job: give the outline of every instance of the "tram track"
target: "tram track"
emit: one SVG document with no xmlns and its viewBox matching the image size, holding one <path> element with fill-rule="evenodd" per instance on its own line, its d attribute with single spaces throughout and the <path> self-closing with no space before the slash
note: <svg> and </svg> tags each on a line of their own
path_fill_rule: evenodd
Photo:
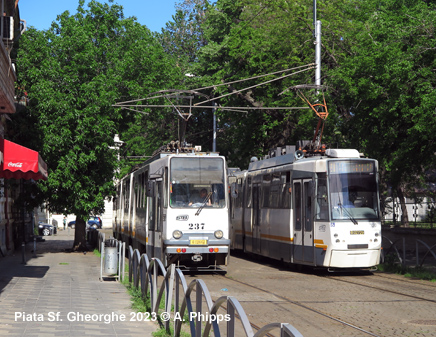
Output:
<svg viewBox="0 0 436 337">
<path fill-rule="evenodd" d="M 221 296 L 223 291 L 230 291 L 246 309 L 253 331 L 259 330 L 259 326 L 278 321 L 291 323 L 305 335 L 322 335 L 385 336 L 421 336 L 414 331 L 423 331 L 429 335 L 433 332 L 436 322 L 428 313 L 433 311 L 436 301 L 435 292 L 436 284 L 418 280 L 409 279 L 393 275 L 363 271 L 329 273 L 321 270 L 305 270 L 295 273 L 277 263 L 270 264 L 265 261 L 260 262 L 244 258 L 239 261 L 236 256 L 228 275 L 212 274 L 205 278 L 212 284 L 214 301 Z M 274 330 L 266 336 L 274 337 Z M 407 314 L 401 314 L 406 309 Z M 347 294 L 354 294 L 350 298 Z M 335 297 L 330 290 L 334 291 Z"/>
<path fill-rule="evenodd" d="M 407 278 L 400 279 L 388 276 L 388 274 L 382 274 L 376 273 L 372 276 L 376 277 L 386 279 L 393 281 L 406 283 L 415 284 L 416 282 L 417 281 L 407 279 Z M 432 288 L 436 288 L 436 283 L 431 283 L 428 281 L 424 281 L 429 283 L 424 285 L 427 287 Z"/>
<path fill-rule="evenodd" d="M 359 286 L 381 291 L 389 293 L 406 297 L 417 300 L 424 301 L 432 303 L 436 303 L 436 300 L 426 298 L 419 296 L 408 294 L 401 292 L 388 289 L 385 287 L 380 287 L 372 285 L 365 284 L 357 281 L 355 280 L 353 281 L 348 279 L 344 279 L 336 276 L 325 276 L 326 278 L 340 282 L 348 284 L 358 285 Z M 431 289 L 432 288 L 436 288 L 435 286 L 429 285 Z M 400 280 L 400 282 L 407 283 L 409 283 L 402 280 Z M 390 278 L 392 279 L 390 280 L 394 280 L 398 282 L 399 280 Z M 379 276 L 380 277 L 384 278 L 385 277 Z"/>
<path fill-rule="evenodd" d="M 254 285 L 238 280 L 229 277 L 224 275 L 217 274 L 216 276 L 221 277 L 229 281 L 237 283 L 265 293 L 269 295 L 272 295 L 280 299 L 285 302 L 299 307 L 317 314 L 331 320 L 368 335 L 377 337 L 381 337 L 381 336 L 357 326 L 353 324 L 340 319 L 309 306 L 298 301 L 293 300 L 284 296 L 271 291 L 266 290 Z M 257 329 L 258 331 L 259 327 L 255 324 L 250 322 L 251 326 Z"/>
</svg>

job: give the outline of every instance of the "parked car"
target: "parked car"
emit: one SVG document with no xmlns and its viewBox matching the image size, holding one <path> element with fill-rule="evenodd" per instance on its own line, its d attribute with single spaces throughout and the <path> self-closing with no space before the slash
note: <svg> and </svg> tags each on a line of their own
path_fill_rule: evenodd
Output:
<svg viewBox="0 0 436 337">
<path fill-rule="evenodd" d="M 47 223 L 43 223 L 41 221 L 38 225 L 38 230 L 39 234 L 45 236 L 57 234 L 57 227 Z"/>
<path fill-rule="evenodd" d="M 101 229 L 102 227 L 102 221 L 100 217 L 96 216 L 91 216 L 88 221 L 87 223 L 87 227 L 92 227 L 97 229 Z"/>
<path fill-rule="evenodd" d="M 100 217 L 96 216 L 91 216 L 88 220 L 86 224 L 86 228 L 102 229 L 102 221 Z M 75 227 L 76 221 L 71 221 L 68 223 L 68 227 L 71 227 L 73 230 Z"/>
</svg>

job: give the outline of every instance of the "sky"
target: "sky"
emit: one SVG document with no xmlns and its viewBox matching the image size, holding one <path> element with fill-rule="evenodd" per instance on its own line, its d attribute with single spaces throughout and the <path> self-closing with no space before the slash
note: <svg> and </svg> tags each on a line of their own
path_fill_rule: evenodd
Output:
<svg viewBox="0 0 436 337">
<path fill-rule="evenodd" d="M 113 2 L 123 6 L 124 17 L 128 17 L 135 16 L 140 24 L 145 25 L 152 31 L 160 32 L 165 26 L 166 22 L 172 21 L 172 17 L 175 13 L 175 4 L 182 1 L 170 0 L 116 0 Z M 75 13 L 78 6 L 79 0 L 19 0 L 18 6 L 20 13 L 20 18 L 25 20 L 28 27 L 33 26 L 39 30 L 44 30 L 48 29 L 53 21 L 56 21 L 56 16 L 69 9 L 70 15 Z M 108 2 L 104 0 L 99 0 L 99 2 Z"/>
</svg>

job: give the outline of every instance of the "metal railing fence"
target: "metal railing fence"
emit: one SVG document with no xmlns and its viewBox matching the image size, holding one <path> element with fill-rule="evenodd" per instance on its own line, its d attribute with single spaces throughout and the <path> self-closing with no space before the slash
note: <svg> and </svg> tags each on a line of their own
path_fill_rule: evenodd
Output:
<svg viewBox="0 0 436 337">
<path fill-rule="evenodd" d="M 403 237 L 394 241 L 391 240 L 384 235 L 382 238 L 383 245 L 382 254 L 382 261 L 380 262 L 385 262 L 387 256 L 391 254 L 394 256 L 394 260 L 396 260 L 403 266 L 410 265 L 411 258 L 407 256 L 406 241 L 406 237 Z M 433 264 L 436 266 L 436 244 L 430 246 L 422 240 L 415 239 L 415 260 L 413 264 L 418 267 L 422 267 L 428 256 L 433 256 L 434 260 Z M 425 249 L 419 249 L 422 245 Z M 423 256 L 421 260 L 420 255 Z M 409 259 L 409 263 L 407 262 Z"/>
<path fill-rule="evenodd" d="M 219 323 L 225 323 L 226 335 L 230 337 L 235 336 L 237 319 L 239 319 L 246 337 L 259 337 L 266 336 L 271 330 L 279 330 L 281 337 L 297 337 L 302 336 L 298 330 L 288 323 L 273 323 L 260 328 L 255 334 L 242 306 L 236 298 L 231 296 L 222 296 L 214 302 L 204 281 L 200 279 L 195 279 L 188 285 L 182 271 L 173 265 L 166 270 L 162 262 L 156 258 L 149 259 L 145 254 L 140 255 L 139 251 L 129 246 L 128 252 L 129 262 L 129 282 L 135 287 L 140 288 L 143 298 L 149 297 L 151 302 L 151 312 L 160 317 L 166 330 L 170 333 L 170 322 L 174 323 L 173 336 L 180 336 L 185 315 L 189 317 L 188 321 L 191 337 L 209 336 L 212 331 L 214 336 L 221 336 Z M 217 313 L 221 309 L 225 309 L 226 314 Z M 164 300 L 164 308 L 160 309 L 160 303 Z M 163 279 L 159 285 L 159 278 Z M 191 298 L 195 292 L 195 299 Z"/>
</svg>

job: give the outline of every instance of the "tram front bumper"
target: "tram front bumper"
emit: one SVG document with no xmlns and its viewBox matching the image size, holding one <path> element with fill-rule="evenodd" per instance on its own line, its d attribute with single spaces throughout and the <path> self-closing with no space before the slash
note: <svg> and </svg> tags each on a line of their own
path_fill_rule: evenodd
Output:
<svg viewBox="0 0 436 337">
<path fill-rule="evenodd" d="M 364 250 L 348 250 L 344 251 L 338 250 L 332 250 L 328 267 L 337 268 L 361 268 L 372 267 L 379 264 L 380 260 L 380 249 L 366 249 Z"/>
</svg>

